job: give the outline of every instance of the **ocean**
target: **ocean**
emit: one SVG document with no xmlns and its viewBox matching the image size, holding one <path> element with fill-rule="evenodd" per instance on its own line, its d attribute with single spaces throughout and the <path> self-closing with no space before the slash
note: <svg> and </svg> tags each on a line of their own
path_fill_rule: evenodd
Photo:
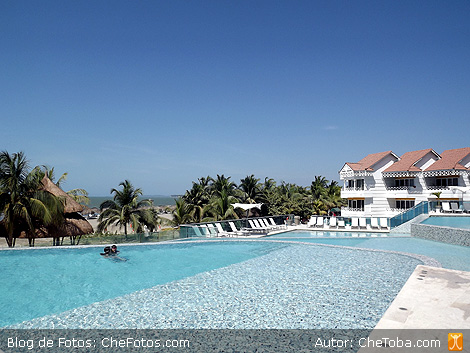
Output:
<svg viewBox="0 0 470 353">
<path fill-rule="evenodd" d="M 144 195 L 140 198 L 143 199 L 149 199 L 153 200 L 155 206 L 175 205 L 175 199 L 179 196 L 175 196 L 155 195 Z M 95 207 L 99 208 L 100 204 L 105 201 L 107 200 L 111 200 L 113 199 L 113 195 L 108 195 L 110 196 L 89 196 L 90 202 L 88 206 L 89 208 Z"/>
</svg>

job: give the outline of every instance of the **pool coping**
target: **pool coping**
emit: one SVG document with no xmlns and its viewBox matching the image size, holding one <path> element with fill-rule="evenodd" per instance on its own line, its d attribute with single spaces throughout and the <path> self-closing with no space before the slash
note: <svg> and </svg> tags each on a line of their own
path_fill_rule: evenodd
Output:
<svg viewBox="0 0 470 353">
<path fill-rule="evenodd" d="M 440 268 L 422 265 L 418 265 L 398 294 L 377 324 L 375 329 L 454 329 L 470 329 L 470 272 Z"/>
</svg>

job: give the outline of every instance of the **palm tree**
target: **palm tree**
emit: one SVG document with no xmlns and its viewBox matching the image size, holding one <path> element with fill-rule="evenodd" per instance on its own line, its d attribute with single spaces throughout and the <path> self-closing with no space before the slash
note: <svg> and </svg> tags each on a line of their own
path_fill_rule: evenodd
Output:
<svg viewBox="0 0 470 353">
<path fill-rule="evenodd" d="M 255 178 L 253 174 L 250 176 L 246 176 L 243 180 L 242 178 L 238 188 L 242 191 L 242 202 L 247 203 L 257 203 L 259 200 L 262 193 L 260 188 L 259 179 Z"/>
<path fill-rule="evenodd" d="M 209 201 L 209 197 L 207 187 L 204 187 L 203 183 L 197 183 L 193 182 L 192 188 L 186 191 L 185 195 L 183 197 L 184 201 L 190 205 L 191 205 L 192 211 L 191 215 L 192 221 L 197 222 L 201 222 L 204 217 L 205 212 Z"/>
<path fill-rule="evenodd" d="M 42 180 L 42 175 L 39 167 L 34 168 L 30 173 L 28 163 L 23 152 L 19 152 L 12 155 L 5 151 L 0 153 L 0 212 L 2 216 L 0 223 L 0 231 L 5 238 L 9 247 L 14 247 L 17 238 L 23 231 L 28 238 L 30 246 L 34 246 L 34 240 L 38 229 L 52 225 L 60 225 L 63 221 L 63 213 L 64 207 L 62 200 L 43 189 Z"/>
<path fill-rule="evenodd" d="M 113 225 L 123 226 L 125 235 L 127 238 L 127 225 L 130 223 L 136 231 L 141 225 L 142 220 L 149 215 L 144 214 L 150 212 L 149 209 L 144 209 L 143 207 L 153 205 L 149 200 L 143 200 L 139 201 L 139 197 L 143 194 L 140 188 L 135 189 L 133 185 L 127 180 L 118 184 L 124 188 L 119 190 L 113 188 L 110 193 L 114 195 L 113 200 L 104 201 L 100 206 L 101 213 L 99 218 L 98 231 L 103 232 L 108 226 Z"/>
<path fill-rule="evenodd" d="M 174 226 L 178 226 L 182 224 L 190 223 L 192 220 L 192 209 L 191 205 L 186 202 L 183 198 L 179 198 L 175 200 L 176 202 L 176 206 L 173 212 L 173 217 L 171 222 Z"/>
<path fill-rule="evenodd" d="M 213 197 L 215 194 L 216 196 L 221 195 L 223 191 L 225 191 L 227 195 L 233 196 L 234 195 L 234 191 L 236 188 L 236 184 L 231 181 L 230 180 L 231 176 L 226 178 L 223 174 L 221 175 L 217 175 L 217 179 L 214 179 L 212 185 L 211 184 L 212 193 Z"/>
<path fill-rule="evenodd" d="M 214 196 L 211 202 L 211 207 L 208 212 L 212 213 L 213 217 L 205 219 L 205 221 L 213 220 L 214 221 L 230 219 L 238 219 L 238 216 L 233 208 L 232 204 L 239 201 L 235 196 L 229 195 L 226 190 L 222 190 L 218 196 Z"/>
</svg>

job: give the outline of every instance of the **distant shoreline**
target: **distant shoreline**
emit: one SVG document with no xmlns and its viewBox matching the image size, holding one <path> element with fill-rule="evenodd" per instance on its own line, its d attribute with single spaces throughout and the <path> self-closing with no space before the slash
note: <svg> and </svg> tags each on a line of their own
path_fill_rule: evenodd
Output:
<svg viewBox="0 0 470 353">
<path fill-rule="evenodd" d="M 176 204 L 175 197 L 164 195 L 143 195 L 140 199 L 144 200 L 149 199 L 153 200 L 154 206 L 172 206 Z M 93 208 L 99 208 L 102 202 L 113 199 L 113 194 L 108 196 L 89 196 L 90 202 L 86 207 Z"/>
</svg>

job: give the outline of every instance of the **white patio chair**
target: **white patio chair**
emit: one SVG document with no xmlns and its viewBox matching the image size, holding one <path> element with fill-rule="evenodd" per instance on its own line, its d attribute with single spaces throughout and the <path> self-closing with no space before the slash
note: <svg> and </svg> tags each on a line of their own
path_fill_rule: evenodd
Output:
<svg viewBox="0 0 470 353">
<path fill-rule="evenodd" d="M 388 229 L 388 222 L 387 218 L 380 218 L 380 226 L 381 228 L 385 228 Z"/>
<path fill-rule="evenodd" d="M 373 217 L 372 219 L 371 217 L 371 228 L 375 228 L 379 229 L 379 226 L 377 218 Z"/>
<path fill-rule="evenodd" d="M 359 227 L 362 228 L 367 228 L 367 225 L 366 218 L 362 217 L 360 218 L 359 219 Z"/>
<path fill-rule="evenodd" d="M 344 219 L 339 220 L 337 222 L 338 228 L 345 228 L 345 223 Z"/>
<path fill-rule="evenodd" d="M 220 223 L 215 223 L 216 229 L 217 227 L 218 232 L 217 236 L 222 237 L 226 236 L 230 236 L 230 233 L 224 230 L 221 225 Z"/>
<path fill-rule="evenodd" d="M 459 206 L 457 202 L 451 202 L 450 204 L 452 212 L 457 213 L 462 213 L 463 211 L 463 210 L 459 208 Z"/>
<path fill-rule="evenodd" d="M 331 217 L 330 220 L 329 224 L 330 228 L 332 228 L 336 229 L 337 227 L 337 221 L 336 217 Z"/>
<path fill-rule="evenodd" d="M 359 221 L 357 217 L 353 217 L 351 220 L 351 228 L 358 228 L 359 226 Z"/>
<path fill-rule="evenodd" d="M 316 225 L 317 221 L 317 217 L 315 216 L 311 216 L 311 217 L 308 222 L 307 225 L 309 227 L 314 227 Z"/>
<path fill-rule="evenodd" d="M 466 213 L 470 213 L 470 202 L 464 202 L 463 205 L 464 209 Z"/>
<path fill-rule="evenodd" d="M 317 217 L 316 227 L 322 227 L 323 229 L 324 223 L 324 219 L 321 215 L 320 217 Z"/>
<path fill-rule="evenodd" d="M 442 210 L 443 212 L 447 212 L 448 213 L 453 211 L 450 208 L 449 202 L 444 202 L 443 200 L 442 205 Z"/>
</svg>

